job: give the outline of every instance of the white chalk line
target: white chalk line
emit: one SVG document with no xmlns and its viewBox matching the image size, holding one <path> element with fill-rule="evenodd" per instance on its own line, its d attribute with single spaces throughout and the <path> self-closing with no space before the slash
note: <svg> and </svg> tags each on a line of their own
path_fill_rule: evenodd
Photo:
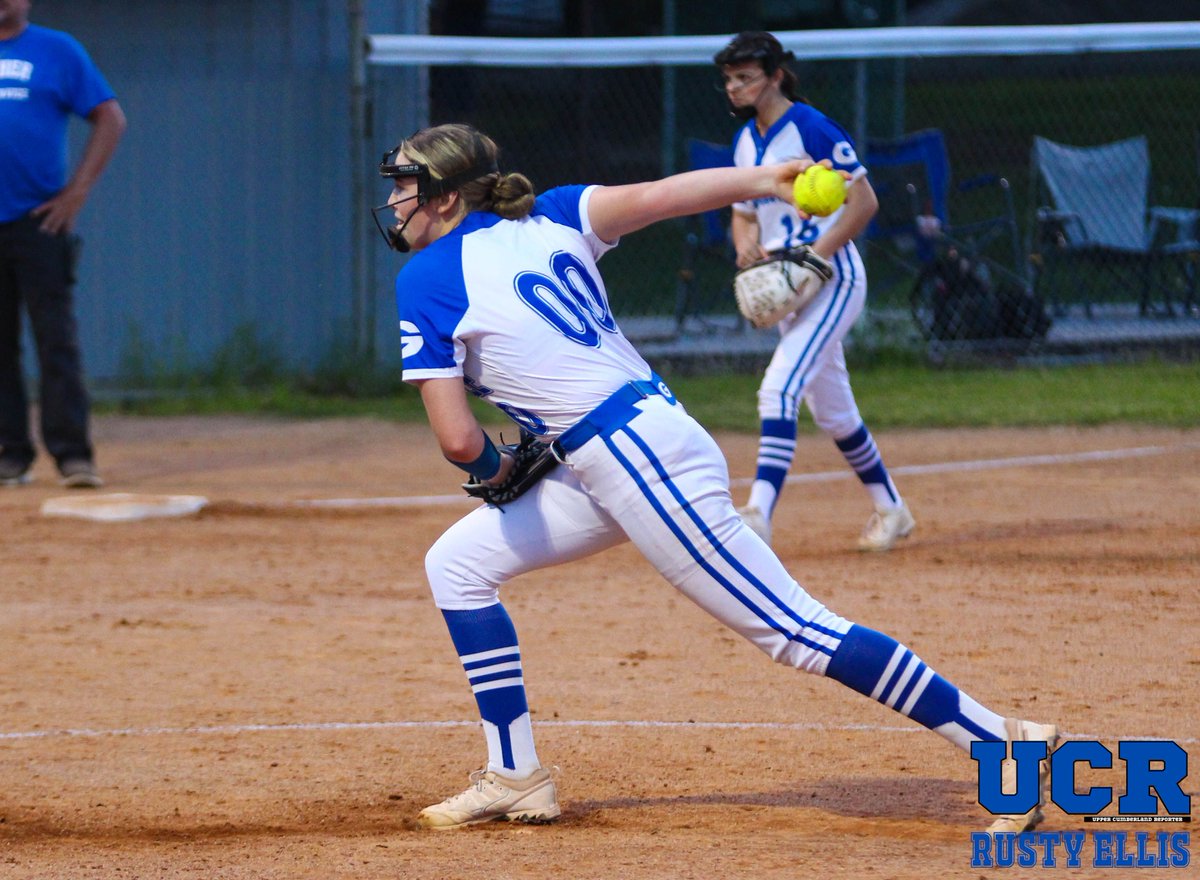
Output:
<svg viewBox="0 0 1200 880">
<path fill-rule="evenodd" d="M 891 473 L 897 475 L 919 475 L 976 471 L 1020 467 L 1057 465 L 1156 456 L 1196 450 L 1200 447 L 1193 443 L 1174 446 L 1153 446 L 1108 450 L 1100 450 L 1003 458 L 944 462 L 920 465 L 904 465 L 888 468 Z M 442 495 L 297 500 L 281 502 L 282 506 L 308 508 L 369 508 L 373 507 L 396 508 L 437 506 L 447 504 L 478 504 L 478 500 L 462 494 Z M 785 482 L 794 484 L 830 482 L 858 478 L 854 472 L 847 468 L 836 471 L 790 475 Z M 752 484 L 753 478 L 731 479 L 731 488 L 743 488 Z"/>
<path fill-rule="evenodd" d="M 0 740 L 68 738 L 142 737 L 173 735 L 229 735 L 264 732 L 302 732 L 425 729 L 479 727 L 481 722 L 468 720 L 415 720 L 410 721 L 288 723 L 98 729 L 74 728 L 28 731 L 0 732 Z M 557 728 L 635 728 L 713 730 L 766 730 L 831 733 L 842 732 L 895 733 L 915 733 L 925 731 L 923 727 L 856 724 L 835 725 L 809 722 L 739 722 L 636 720 L 534 720 L 534 727 Z M 1166 741 L 1163 737 L 1137 737 L 1103 734 L 1063 733 L 1063 737 L 1090 740 L 1141 740 Z M 1200 738 L 1171 739 L 1179 744 L 1196 744 Z"/>
<path fill-rule="evenodd" d="M 960 472 L 970 472 L 1017 467 L 1056 465 L 1156 456 L 1200 449 L 1191 443 L 1177 446 L 1152 446 L 1110 450 L 1096 450 L 1071 453 L 1050 454 L 936 463 L 921 465 L 902 465 L 888 468 L 890 473 L 900 475 L 918 475 Z M 786 478 L 786 483 L 814 483 L 856 478 L 858 474 L 846 469 L 841 471 L 793 475 Z M 731 481 L 731 485 L 739 487 L 748 486 L 754 482 L 754 478 L 743 478 Z"/>
</svg>

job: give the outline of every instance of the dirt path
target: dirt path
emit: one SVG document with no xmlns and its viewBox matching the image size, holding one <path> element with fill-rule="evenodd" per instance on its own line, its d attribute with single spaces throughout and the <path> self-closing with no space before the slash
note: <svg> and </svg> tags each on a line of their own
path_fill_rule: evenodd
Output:
<svg viewBox="0 0 1200 880">
<path fill-rule="evenodd" d="M 208 511 L 186 519 L 107 524 L 42 517 L 41 502 L 62 495 L 42 461 L 34 485 L 0 492 L 0 878 L 170 877 L 279 878 L 865 878 L 972 877 L 969 835 L 987 823 L 975 799 L 975 764 L 940 738 L 835 684 L 778 667 L 674 593 L 630 547 L 520 578 L 504 598 L 522 637 L 526 678 L 543 760 L 558 765 L 565 818 L 549 828 L 488 827 L 445 835 L 414 830 L 415 811 L 460 789 L 486 755 L 469 691 L 423 579 L 422 554 L 445 526 L 471 508 L 456 498 L 411 506 L 331 510 L 281 506 L 302 499 L 454 495 L 456 479 L 423 429 L 363 420 L 300 422 L 234 418 L 142 419 L 109 417 L 96 424 L 107 491 L 203 494 L 215 502 Z M 1107 740 L 1162 736 L 1198 745 L 1200 677 L 1200 431 L 1096 429 L 893 432 L 877 438 L 920 523 L 914 538 L 892 555 L 863 556 L 850 549 L 868 510 L 855 482 L 820 475 L 787 488 L 776 527 L 778 552 L 801 582 L 840 613 L 894 634 L 952 680 L 998 711 L 1056 721 L 1069 733 Z M 846 470 L 831 443 L 802 435 L 795 473 L 818 475 Z M 722 434 L 735 481 L 752 474 L 755 438 Z M 946 463 L 1061 455 L 1061 461 L 952 469 Z M 1046 830 L 1092 829 L 1051 806 Z M 1119 877 L 1121 869 L 1057 869 L 1060 875 Z M 1093 783 L 1121 786 L 1115 772 Z"/>
</svg>

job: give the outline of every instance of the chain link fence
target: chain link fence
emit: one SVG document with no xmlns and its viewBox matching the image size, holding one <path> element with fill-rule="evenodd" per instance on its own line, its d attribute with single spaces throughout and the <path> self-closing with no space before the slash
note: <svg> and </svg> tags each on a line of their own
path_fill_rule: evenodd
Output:
<svg viewBox="0 0 1200 880">
<path fill-rule="evenodd" d="M 935 359 L 963 356 L 1047 357 L 1147 350 L 1164 354 L 1196 351 L 1200 342 L 1200 123 L 1190 108 L 1200 107 L 1200 49 L 1011 54 L 802 60 L 793 65 L 806 98 L 852 132 L 881 202 L 880 213 L 860 243 L 871 278 L 868 313 L 855 344 L 916 346 Z M 429 122 L 468 121 L 492 135 L 503 148 L 502 166 L 528 174 L 539 190 L 565 183 L 625 184 L 696 166 L 730 142 L 738 124 L 728 115 L 712 64 L 632 64 L 614 67 L 521 66 L 510 59 L 497 65 L 427 64 Z M 604 262 L 612 307 L 632 334 L 678 346 L 705 337 L 711 351 L 759 338 L 767 348 L 773 337 L 740 327 L 729 288 L 733 269 L 724 216 L 670 221 L 630 236 Z M 393 94 L 410 66 L 377 66 L 371 79 L 379 95 Z"/>
</svg>

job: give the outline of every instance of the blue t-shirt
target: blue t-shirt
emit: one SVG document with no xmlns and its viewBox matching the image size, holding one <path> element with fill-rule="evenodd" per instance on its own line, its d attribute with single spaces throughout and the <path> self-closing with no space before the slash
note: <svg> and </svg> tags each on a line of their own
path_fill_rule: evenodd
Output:
<svg viewBox="0 0 1200 880">
<path fill-rule="evenodd" d="M 61 190 L 66 183 L 68 118 L 71 113 L 83 117 L 115 95 L 80 43 L 67 33 L 31 24 L 17 37 L 0 41 L 0 223 L 20 218 Z"/>
</svg>

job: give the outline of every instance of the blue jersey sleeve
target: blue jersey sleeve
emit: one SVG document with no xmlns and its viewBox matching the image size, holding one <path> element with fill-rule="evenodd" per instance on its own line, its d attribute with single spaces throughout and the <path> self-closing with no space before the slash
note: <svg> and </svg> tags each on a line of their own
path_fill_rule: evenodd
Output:
<svg viewBox="0 0 1200 880">
<path fill-rule="evenodd" d="M 544 216 L 556 223 L 567 226 L 581 232 L 585 232 L 580 213 L 580 201 L 586 186 L 582 185 L 570 185 L 553 188 L 538 196 L 532 211 L 532 216 Z"/>
<path fill-rule="evenodd" d="M 461 262 L 461 239 L 456 238 L 442 247 L 432 246 L 425 251 L 413 256 L 397 276 L 396 293 L 402 341 L 402 366 L 404 380 L 462 375 L 462 368 L 459 359 L 460 346 L 455 343 L 455 332 L 467 311 L 468 303 Z"/>
<path fill-rule="evenodd" d="M 809 107 L 810 111 L 798 125 L 806 150 L 815 161 L 830 159 L 834 168 L 847 171 L 854 175 L 861 166 L 851 137 L 839 124 L 818 111 Z"/>
<path fill-rule="evenodd" d="M 594 185 L 569 185 L 553 188 L 538 196 L 530 216 L 534 218 L 542 217 L 556 224 L 570 228 L 580 233 L 595 259 L 598 259 L 618 244 L 618 241 L 607 242 L 598 237 L 593 230 L 587 212 L 592 194 L 601 187 Z"/>
</svg>

